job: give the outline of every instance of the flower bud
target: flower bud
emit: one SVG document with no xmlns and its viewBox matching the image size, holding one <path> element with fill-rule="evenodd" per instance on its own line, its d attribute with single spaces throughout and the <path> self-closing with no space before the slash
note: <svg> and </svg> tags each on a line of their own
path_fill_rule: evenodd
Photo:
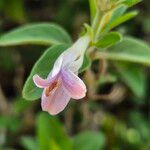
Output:
<svg viewBox="0 0 150 150">
<path fill-rule="evenodd" d="M 112 7 L 112 5 L 111 0 L 97 0 L 97 5 L 99 9 L 103 12 L 110 10 Z"/>
</svg>

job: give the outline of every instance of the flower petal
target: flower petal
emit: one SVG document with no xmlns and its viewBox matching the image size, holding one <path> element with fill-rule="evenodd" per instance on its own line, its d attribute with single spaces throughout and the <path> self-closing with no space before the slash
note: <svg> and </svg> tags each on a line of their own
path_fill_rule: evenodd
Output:
<svg viewBox="0 0 150 150">
<path fill-rule="evenodd" d="M 69 67 L 67 68 L 70 70 L 75 73 L 75 72 L 79 72 L 78 71 L 82 65 L 83 64 L 84 56 L 85 55 L 80 55 L 82 56 L 78 56 L 78 57 L 74 62 L 70 63 Z"/>
<path fill-rule="evenodd" d="M 43 79 L 38 75 L 37 74 L 33 76 L 33 80 L 36 86 L 40 88 L 44 88 L 48 86 L 49 85 L 49 81 L 47 79 Z"/>
<path fill-rule="evenodd" d="M 64 90 L 62 86 L 61 86 L 54 91 L 53 92 L 50 96 L 46 97 L 45 93 L 45 89 L 44 89 L 42 97 L 42 104 L 41 102 L 42 109 L 43 111 L 47 111 L 49 114 L 54 115 L 58 114 L 59 113 L 64 110 L 64 109 L 68 103 L 70 99 L 70 96 L 67 95 Z"/>
<path fill-rule="evenodd" d="M 48 78 L 51 78 L 57 75 L 61 69 L 61 68 L 63 61 L 63 53 L 62 53 L 55 62 L 54 65 L 54 66 L 51 72 L 48 76 Z"/>
<path fill-rule="evenodd" d="M 80 99 L 84 97 L 85 97 L 87 89 L 86 91 L 86 87 L 84 83 L 79 77 L 69 70 L 65 71 L 67 70 L 62 70 L 61 72 L 63 84 L 64 89 L 68 94 L 70 96 L 74 99 Z"/>
<path fill-rule="evenodd" d="M 82 37 L 75 42 L 72 46 L 73 47 L 71 47 L 64 52 L 63 65 L 62 63 L 63 68 L 67 68 L 72 70 L 70 71 L 77 72 L 82 65 L 84 56 L 84 54 L 86 50 L 87 49 L 90 42 L 90 37 L 88 36 L 84 36 Z"/>
</svg>

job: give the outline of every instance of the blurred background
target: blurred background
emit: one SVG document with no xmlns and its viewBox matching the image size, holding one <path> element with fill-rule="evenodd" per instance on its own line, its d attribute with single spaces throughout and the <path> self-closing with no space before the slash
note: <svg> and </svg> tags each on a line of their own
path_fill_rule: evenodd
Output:
<svg viewBox="0 0 150 150">
<path fill-rule="evenodd" d="M 40 100 L 32 102 L 24 100 L 22 97 L 22 87 L 32 68 L 35 62 L 41 55 L 44 51 L 46 47 L 38 46 L 25 45 L 23 46 L 0 48 L 0 150 L 68 150 L 73 148 L 75 150 L 101 150 L 105 149 L 112 150 L 150 150 L 150 132 L 149 111 L 150 106 L 149 102 L 150 98 L 150 70 L 139 65 L 135 66 L 142 69 L 142 77 L 141 84 L 137 84 L 136 79 L 136 72 L 135 74 L 133 87 L 129 87 L 121 77 L 116 72 L 110 62 L 108 67 L 112 75 L 105 78 L 102 76 L 98 81 L 100 84 L 97 92 L 100 96 L 95 99 L 87 96 L 86 99 L 76 102 L 72 101 L 63 112 L 57 116 L 53 117 L 41 111 L 40 104 Z M 28 23 L 39 22 L 56 22 L 65 28 L 71 35 L 74 40 L 77 38 L 81 30 L 81 25 L 85 22 L 89 22 L 89 8 L 87 0 L 4 0 L 0 0 L 0 35 L 12 29 Z M 126 35 L 131 35 L 150 43 L 150 9 L 149 0 L 144 0 L 133 8 L 141 11 L 137 17 L 118 27 L 117 30 Z M 92 80 L 93 72 L 98 75 L 97 67 L 99 62 L 95 61 L 92 66 L 92 71 L 87 71 L 83 76 L 87 83 Z M 139 87 L 140 89 L 141 95 L 138 92 Z"/>
</svg>

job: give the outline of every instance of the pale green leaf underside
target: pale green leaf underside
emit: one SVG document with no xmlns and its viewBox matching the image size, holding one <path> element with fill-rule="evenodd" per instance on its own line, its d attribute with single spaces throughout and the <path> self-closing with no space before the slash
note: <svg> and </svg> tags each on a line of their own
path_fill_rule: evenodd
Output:
<svg viewBox="0 0 150 150">
<path fill-rule="evenodd" d="M 135 64 L 117 62 L 115 63 L 114 63 L 118 71 L 118 74 L 119 72 L 121 78 L 124 82 L 131 90 L 137 97 L 141 98 L 145 95 L 146 89 L 146 81 L 145 74 L 143 72 L 142 68 Z"/>
<path fill-rule="evenodd" d="M 20 27 L 9 32 L 5 34 L 0 36 L 0 46 L 9 46 L 27 44 L 32 44 L 47 45 L 58 44 L 67 43 L 71 43 L 71 40 L 68 34 L 63 28 L 58 25 L 51 23 L 37 23 L 33 24 L 29 24 L 22 27 Z"/>
<path fill-rule="evenodd" d="M 110 50 L 103 52 L 99 52 L 98 56 L 95 56 L 99 58 L 104 58 L 112 60 L 126 61 L 130 62 L 139 63 L 149 66 L 150 66 L 150 47 L 145 43 L 141 41 L 134 38 L 128 37 L 126 37 L 120 42 L 114 46 L 108 49 Z"/>
</svg>

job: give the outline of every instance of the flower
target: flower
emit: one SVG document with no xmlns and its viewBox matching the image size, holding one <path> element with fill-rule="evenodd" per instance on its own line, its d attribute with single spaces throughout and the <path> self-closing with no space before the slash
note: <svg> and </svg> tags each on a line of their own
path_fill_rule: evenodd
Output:
<svg viewBox="0 0 150 150">
<path fill-rule="evenodd" d="M 70 100 L 71 98 L 76 99 L 82 99 L 86 94 L 86 87 L 83 81 L 77 76 L 78 74 L 79 69 L 82 65 L 83 63 L 84 55 L 85 51 L 88 47 L 90 40 L 89 36 L 84 36 L 80 38 L 79 38 L 71 47 L 62 53 L 58 58 L 54 64 L 52 71 L 48 75 L 47 79 L 43 79 L 38 75 L 37 74 L 33 76 L 33 80 L 36 86 L 44 89 L 42 94 L 41 101 L 41 106 L 43 111 L 47 111 L 50 115 L 55 115 L 64 110 L 64 109 Z"/>
</svg>

